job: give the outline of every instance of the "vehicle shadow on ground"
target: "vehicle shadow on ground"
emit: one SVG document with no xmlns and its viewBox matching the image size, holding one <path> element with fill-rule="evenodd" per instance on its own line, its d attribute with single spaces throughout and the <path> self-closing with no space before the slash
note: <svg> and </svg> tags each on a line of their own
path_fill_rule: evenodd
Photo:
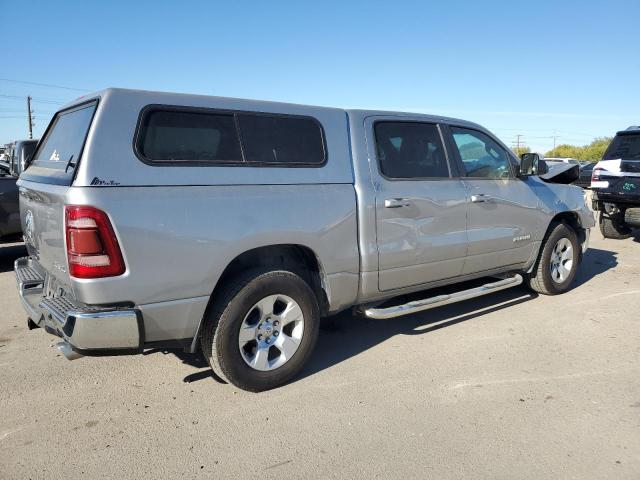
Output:
<svg viewBox="0 0 640 480">
<path fill-rule="evenodd" d="M 26 247 L 22 244 L 17 244 L 13 243 L 4 245 L 0 244 L 0 273 L 8 272 L 9 271 L 13 271 L 14 265 L 15 260 L 19 258 L 27 255 Z"/>
<path fill-rule="evenodd" d="M 619 252 L 594 248 L 589 248 L 585 254 L 573 284 L 573 289 L 589 281 L 593 278 L 605 272 L 610 269 L 614 268 L 618 265 L 617 254 Z"/>
<path fill-rule="evenodd" d="M 311 358 L 301 374 L 293 382 L 315 374 L 349 359 L 397 335 L 424 335 L 443 328 L 452 327 L 460 323 L 471 320 L 482 321 L 481 316 L 532 300 L 538 296 L 525 287 L 521 286 L 463 302 L 445 306 L 415 314 L 388 320 L 374 320 L 346 311 L 323 320 L 317 346 Z M 608 270 L 617 266 L 617 252 L 598 249 L 589 249 L 585 256 L 573 287 L 576 288 Z M 171 352 L 176 354 L 182 362 L 200 369 L 209 366 L 201 354 L 188 354 L 180 352 Z M 218 382 L 225 383 L 208 368 L 185 376 L 183 381 L 189 383 L 213 377 Z M 450 291 L 451 287 L 404 296 L 400 301 L 409 301 Z M 466 288 L 477 286 L 477 282 L 467 282 Z M 486 283 L 484 278 L 480 283 Z"/>
</svg>

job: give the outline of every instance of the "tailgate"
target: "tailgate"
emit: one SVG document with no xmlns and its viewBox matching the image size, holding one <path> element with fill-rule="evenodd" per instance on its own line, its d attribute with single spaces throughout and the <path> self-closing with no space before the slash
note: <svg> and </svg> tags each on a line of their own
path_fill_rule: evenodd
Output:
<svg viewBox="0 0 640 480">
<path fill-rule="evenodd" d="M 64 218 L 64 206 L 68 187 L 57 185 L 42 184 L 25 181 L 20 181 L 20 206 L 23 230 L 25 242 L 29 255 L 36 259 L 40 265 L 51 275 L 64 285 L 69 285 L 65 241 Z"/>
</svg>

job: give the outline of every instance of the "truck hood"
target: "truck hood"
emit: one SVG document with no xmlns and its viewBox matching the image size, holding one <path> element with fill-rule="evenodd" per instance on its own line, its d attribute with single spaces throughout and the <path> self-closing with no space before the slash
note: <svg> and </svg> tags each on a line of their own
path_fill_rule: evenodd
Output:
<svg viewBox="0 0 640 480">
<path fill-rule="evenodd" d="M 575 164 L 556 162 L 558 163 L 547 162 L 548 169 L 548 173 L 539 176 L 542 180 L 548 183 L 570 184 L 579 178 L 579 165 Z"/>
</svg>

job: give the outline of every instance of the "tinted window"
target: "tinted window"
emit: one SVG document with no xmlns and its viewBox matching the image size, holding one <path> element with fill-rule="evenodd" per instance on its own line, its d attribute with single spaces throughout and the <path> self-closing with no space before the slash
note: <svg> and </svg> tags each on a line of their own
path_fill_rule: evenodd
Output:
<svg viewBox="0 0 640 480">
<path fill-rule="evenodd" d="M 487 178 L 507 178 L 511 175 L 509 155 L 499 144 L 483 133 L 478 131 L 456 127 L 451 127 L 452 132 L 455 144 L 459 152 L 464 168 L 466 177 Z"/>
<path fill-rule="evenodd" d="M 66 172 L 70 177 L 73 173 L 73 168 L 66 168 L 70 165 L 75 166 L 79 159 L 97 103 L 94 102 L 83 106 L 58 113 L 54 118 L 42 142 L 35 155 L 32 165 L 46 169 Z"/>
<path fill-rule="evenodd" d="M 617 135 L 613 140 L 605 153 L 603 158 L 604 160 L 619 159 L 640 160 L 640 134 L 623 134 L 621 135 Z"/>
<path fill-rule="evenodd" d="M 37 145 L 37 142 L 23 142 L 22 145 L 20 157 L 16 165 L 17 170 L 15 170 L 19 173 L 25 170 L 28 166 L 31 160 L 33 154 Z"/>
<path fill-rule="evenodd" d="M 238 114 L 241 136 L 246 162 L 293 164 L 323 164 L 325 159 L 322 132 L 318 123 L 312 119 L 304 117 Z"/>
<path fill-rule="evenodd" d="M 33 142 L 35 143 L 27 143 L 23 144 L 22 155 L 22 161 L 28 162 L 33 154 L 37 145 L 37 143 Z"/>
<path fill-rule="evenodd" d="M 377 122 L 375 126 L 376 146 L 381 171 L 386 177 L 403 179 L 411 178 L 449 177 L 449 171 L 445 154 L 437 127 L 431 124 L 412 122 Z"/>
<path fill-rule="evenodd" d="M 242 157 L 234 117 L 230 114 L 215 114 L 193 111 L 161 110 L 153 110 L 145 114 L 141 128 L 140 142 L 138 146 L 140 152 L 145 158 L 155 161 L 226 161 L 237 162 L 242 161 Z"/>
</svg>

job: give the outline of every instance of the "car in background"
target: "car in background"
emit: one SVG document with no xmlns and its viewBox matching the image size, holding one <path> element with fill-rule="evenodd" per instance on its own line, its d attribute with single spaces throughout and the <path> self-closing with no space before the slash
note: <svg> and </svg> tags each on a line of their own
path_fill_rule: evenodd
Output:
<svg viewBox="0 0 640 480">
<path fill-rule="evenodd" d="M 545 157 L 544 160 L 547 164 L 551 162 L 552 163 L 568 163 L 578 165 L 581 163 L 576 159 L 572 158 L 554 157 Z"/>
<path fill-rule="evenodd" d="M 591 188 L 593 192 L 592 205 L 594 211 L 599 211 L 599 224 L 602 235 L 606 238 L 619 239 L 629 238 L 632 234 L 632 228 L 640 228 L 640 126 L 633 126 L 617 133 L 605 152 L 602 160 L 595 165 L 592 173 Z"/>
<path fill-rule="evenodd" d="M 584 188 L 590 188 L 592 172 L 595 165 L 595 163 L 591 162 L 585 162 L 580 164 L 579 177 L 573 184 Z"/>
<path fill-rule="evenodd" d="M 30 140 L 18 140 L 9 144 L 5 150 L 5 160 L 0 163 L 0 243 L 8 241 L 12 241 L 20 237 L 22 233 L 20 218 L 19 203 L 19 191 L 16 183 L 20 175 L 27 167 L 37 144 L 38 140 L 28 139 Z"/>
<path fill-rule="evenodd" d="M 22 140 L 17 140 L 7 145 L 5 150 L 6 160 L 12 167 L 13 172 L 19 176 L 26 168 L 34 152 L 38 142 L 38 139 L 26 139 Z"/>
</svg>

